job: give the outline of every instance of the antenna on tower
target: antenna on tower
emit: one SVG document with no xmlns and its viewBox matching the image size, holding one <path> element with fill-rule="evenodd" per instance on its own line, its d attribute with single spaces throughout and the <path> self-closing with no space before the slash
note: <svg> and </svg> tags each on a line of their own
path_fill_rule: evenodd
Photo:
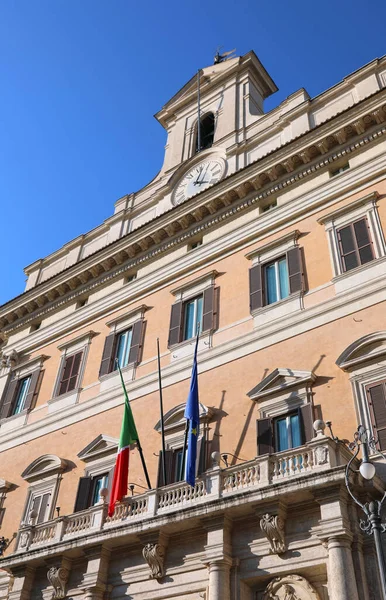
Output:
<svg viewBox="0 0 386 600">
<path fill-rule="evenodd" d="M 214 64 L 218 64 L 230 59 L 234 58 L 236 50 L 236 48 L 235 48 L 230 51 L 220 54 L 220 49 L 221 51 L 222 46 L 218 46 L 214 58 Z"/>
</svg>

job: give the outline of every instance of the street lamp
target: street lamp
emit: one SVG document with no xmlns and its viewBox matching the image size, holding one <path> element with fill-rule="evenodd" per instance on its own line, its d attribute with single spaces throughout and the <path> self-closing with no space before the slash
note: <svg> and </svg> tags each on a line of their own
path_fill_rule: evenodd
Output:
<svg viewBox="0 0 386 600">
<path fill-rule="evenodd" d="M 377 442 L 373 436 L 370 437 L 364 426 L 360 425 L 354 435 L 354 441 L 349 444 L 349 449 L 355 452 L 347 465 L 345 475 L 345 481 L 348 492 L 356 504 L 361 507 L 366 516 L 366 519 L 360 519 L 360 529 L 369 535 L 374 535 L 375 544 L 380 577 L 382 590 L 382 599 L 386 600 L 386 568 L 385 559 L 382 546 L 381 533 L 386 532 L 386 524 L 381 523 L 381 508 L 386 496 L 386 491 L 381 500 L 373 500 L 367 503 L 362 504 L 354 495 L 350 487 L 349 476 L 352 464 L 362 448 L 362 460 L 359 469 L 360 473 L 364 479 L 370 480 L 374 477 L 376 470 L 374 465 L 369 458 L 369 450 L 380 455 L 382 458 L 386 458 L 376 447 Z"/>
</svg>

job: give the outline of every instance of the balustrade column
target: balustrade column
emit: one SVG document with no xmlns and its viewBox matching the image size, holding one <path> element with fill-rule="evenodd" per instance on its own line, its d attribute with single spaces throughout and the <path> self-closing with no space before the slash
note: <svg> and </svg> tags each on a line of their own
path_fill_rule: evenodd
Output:
<svg viewBox="0 0 386 600">
<path fill-rule="evenodd" d="M 354 569 L 351 548 L 351 539 L 347 536 L 333 536 L 328 538 L 328 583 L 330 600 L 359 600 Z"/>
</svg>

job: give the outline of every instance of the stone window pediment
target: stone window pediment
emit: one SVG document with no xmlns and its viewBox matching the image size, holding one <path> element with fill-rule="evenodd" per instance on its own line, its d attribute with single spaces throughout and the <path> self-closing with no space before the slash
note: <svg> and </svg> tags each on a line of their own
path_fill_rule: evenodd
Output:
<svg viewBox="0 0 386 600">
<path fill-rule="evenodd" d="M 186 422 L 184 415 L 186 404 L 184 403 L 173 408 L 164 415 L 164 430 L 169 433 L 180 430 L 184 430 Z M 205 422 L 209 420 L 213 412 L 203 404 L 199 403 L 199 410 L 200 422 Z M 157 432 L 161 432 L 161 422 L 160 419 L 154 428 Z"/>
<path fill-rule="evenodd" d="M 253 400 L 258 401 L 283 394 L 283 393 L 287 395 L 292 392 L 294 388 L 300 393 L 308 391 L 311 386 L 314 382 L 316 378 L 315 374 L 311 371 L 304 371 L 285 368 L 276 368 L 273 372 L 266 377 L 251 390 L 246 394 Z"/>
<path fill-rule="evenodd" d="M 55 455 L 47 454 L 48 455 L 43 455 L 34 460 L 23 472 L 21 476 L 29 483 L 41 479 L 45 479 L 63 472 L 67 466 L 67 461 Z"/>
<path fill-rule="evenodd" d="M 104 434 L 100 434 L 91 442 L 83 449 L 77 455 L 82 461 L 87 462 L 92 462 L 110 455 L 116 454 L 118 446 L 119 440 L 110 436 Z"/>
<path fill-rule="evenodd" d="M 386 358 L 386 331 L 381 331 L 366 335 L 354 342 L 344 350 L 335 363 L 342 369 L 347 370 L 358 367 L 375 359 Z"/>
</svg>

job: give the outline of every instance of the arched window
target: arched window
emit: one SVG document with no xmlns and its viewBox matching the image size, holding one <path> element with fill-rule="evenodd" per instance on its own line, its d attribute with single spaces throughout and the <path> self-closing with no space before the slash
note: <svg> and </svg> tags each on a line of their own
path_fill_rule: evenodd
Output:
<svg viewBox="0 0 386 600">
<path fill-rule="evenodd" d="M 196 145 L 195 152 L 209 148 L 213 145 L 215 125 L 215 118 L 213 113 L 207 113 L 204 117 L 200 119 L 200 149 L 198 146 L 198 131 L 196 131 Z"/>
</svg>

